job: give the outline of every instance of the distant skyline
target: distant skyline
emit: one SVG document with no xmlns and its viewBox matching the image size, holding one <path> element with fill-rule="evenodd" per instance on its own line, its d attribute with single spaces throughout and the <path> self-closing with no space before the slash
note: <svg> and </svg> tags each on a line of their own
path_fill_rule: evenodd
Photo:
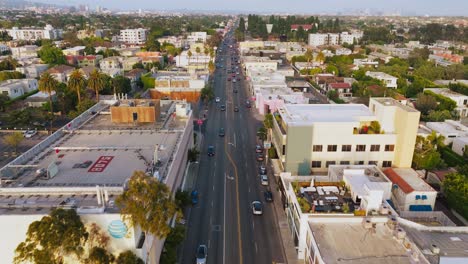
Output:
<svg viewBox="0 0 468 264">
<path fill-rule="evenodd" d="M 237 0 L 233 1 L 211 0 L 175 0 L 171 1 L 139 0 L 29 0 L 32 1 L 46 3 L 65 5 L 72 5 L 76 6 L 82 4 L 88 5 L 92 11 L 99 5 L 99 6 L 114 10 L 137 10 L 141 8 L 143 10 L 174 10 L 178 9 L 216 11 L 227 11 L 258 12 L 305 13 L 347 13 L 368 10 L 372 12 L 397 13 L 404 15 L 410 14 L 419 15 L 465 16 L 468 16 L 468 1 L 464 0 L 448 0 L 444 1 L 426 0 L 333 0 L 324 1 L 304 0 Z"/>
</svg>

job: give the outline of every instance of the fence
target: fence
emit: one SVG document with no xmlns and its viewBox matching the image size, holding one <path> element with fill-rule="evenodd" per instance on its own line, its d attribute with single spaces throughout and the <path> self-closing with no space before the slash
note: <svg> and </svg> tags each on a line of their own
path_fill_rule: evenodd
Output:
<svg viewBox="0 0 468 264">
<path fill-rule="evenodd" d="M 451 221 L 444 213 L 440 211 L 422 212 L 405 211 L 401 211 L 400 213 L 400 217 L 416 222 L 423 223 L 437 222 L 441 224 L 439 225 L 446 226 L 456 226 L 456 224 Z"/>
</svg>

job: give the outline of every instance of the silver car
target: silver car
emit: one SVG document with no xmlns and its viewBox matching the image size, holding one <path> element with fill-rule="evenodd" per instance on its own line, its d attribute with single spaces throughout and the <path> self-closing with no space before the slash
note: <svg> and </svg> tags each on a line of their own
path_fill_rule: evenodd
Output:
<svg viewBox="0 0 468 264">
<path fill-rule="evenodd" d="M 196 258 L 196 264 L 206 264 L 207 254 L 207 249 L 206 245 L 199 245 L 198 249 L 197 247 Z"/>
</svg>

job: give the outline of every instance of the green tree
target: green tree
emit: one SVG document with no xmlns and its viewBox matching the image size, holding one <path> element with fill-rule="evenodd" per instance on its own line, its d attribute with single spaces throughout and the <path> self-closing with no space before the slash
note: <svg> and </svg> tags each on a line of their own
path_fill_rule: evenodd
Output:
<svg viewBox="0 0 468 264">
<path fill-rule="evenodd" d="M 84 53 L 87 55 L 95 55 L 96 53 L 96 51 L 94 47 L 90 45 L 86 45 L 85 50 L 84 48 Z"/>
<path fill-rule="evenodd" d="M 451 173 L 446 175 L 442 183 L 442 187 L 445 195 L 450 206 L 462 215 L 463 217 L 468 218 L 468 176 L 460 173 Z"/>
<path fill-rule="evenodd" d="M 53 112 L 53 107 L 52 94 L 56 92 L 58 88 L 59 84 L 59 83 L 52 75 L 47 72 L 46 72 L 42 74 L 38 84 L 38 90 L 42 92 L 47 93 L 49 98 L 49 105 L 52 118 L 50 122 L 50 130 L 52 130 L 53 116 L 54 110 Z"/>
<path fill-rule="evenodd" d="M 330 64 L 326 67 L 325 72 L 330 73 L 331 73 L 337 76 L 339 75 L 339 71 L 337 67 L 333 65 Z"/>
<path fill-rule="evenodd" d="M 65 64 L 66 62 L 65 57 L 63 54 L 62 50 L 54 46 L 50 45 L 44 45 L 38 52 L 38 54 L 41 59 L 44 63 L 55 65 L 61 64 Z"/>
<path fill-rule="evenodd" d="M 172 229 L 165 242 L 163 252 L 160 259 L 160 263 L 163 264 L 169 264 L 176 263 L 177 261 L 177 252 L 176 250 L 178 245 L 184 240 L 185 232 L 185 227 L 180 225 L 177 225 L 176 227 Z"/>
<path fill-rule="evenodd" d="M 304 57 L 305 57 L 308 63 L 309 68 L 310 67 L 310 63 L 313 59 L 313 53 L 311 49 L 307 49 L 305 53 L 304 52 Z"/>
<path fill-rule="evenodd" d="M 4 140 L 3 140 L 5 144 L 13 148 L 14 148 L 15 152 L 17 152 L 18 147 L 24 139 L 23 135 L 19 132 L 13 132 L 15 133 L 10 133 L 5 136 L 4 135 Z"/>
<path fill-rule="evenodd" d="M 7 94 L 0 93 L 0 111 L 5 111 L 7 105 L 10 100 L 10 99 Z"/>
<path fill-rule="evenodd" d="M 112 85 L 114 94 L 119 93 L 129 93 L 131 90 L 131 83 L 130 79 L 120 75 L 115 77 L 112 80 Z"/>
<path fill-rule="evenodd" d="M 196 50 L 197 56 L 197 68 L 198 66 L 199 58 L 201 51 L 200 47 L 196 47 L 195 52 Z"/>
<path fill-rule="evenodd" d="M 417 99 L 414 104 L 415 104 L 416 109 L 417 109 L 424 115 L 426 115 L 430 112 L 428 111 L 435 110 L 437 107 L 437 103 L 436 99 L 432 96 L 426 94 L 420 93 L 419 95 L 418 93 Z"/>
<path fill-rule="evenodd" d="M 200 96 L 202 100 L 206 103 L 210 101 L 214 98 L 214 92 L 212 86 L 208 84 L 201 90 Z"/>
<path fill-rule="evenodd" d="M 426 121 L 431 122 L 443 122 L 448 119 L 451 119 L 452 117 L 452 113 L 451 115 L 450 111 L 446 110 L 439 111 L 431 110 L 428 114 L 426 120 Z"/>
<path fill-rule="evenodd" d="M 164 184 L 154 177 L 150 177 L 141 171 L 135 171 L 129 181 L 125 190 L 115 201 L 121 210 L 121 214 L 125 220 L 130 222 L 133 226 L 139 226 L 145 234 L 150 233 L 160 238 L 164 238 L 170 233 L 171 229 L 168 222 L 175 216 L 176 210 L 176 206 L 171 197 L 171 192 L 167 185 Z"/>
<path fill-rule="evenodd" d="M 263 141 L 267 139 L 267 129 L 263 126 L 259 128 L 257 132 L 257 137 L 258 135 L 259 139 Z"/>
<path fill-rule="evenodd" d="M 102 73 L 101 73 L 96 69 L 94 69 L 91 73 L 88 79 L 88 87 L 95 91 L 96 99 L 96 101 L 99 101 L 99 92 L 103 90 L 106 84 L 105 83 L 105 79 Z"/>
<path fill-rule="evenodd" d="M 325 60 L 325 54 L 324 56 L 323 52 L 319 52 L 316 57 L 315 60 L 318 62 L 323 63 Z"/>
<path fill-rule="evenodd" d="M 143 69 L 146 67 L 140 62 L 137 63 L 132 66 L 132 69 Z"/>
<path fill-rule="evenodd" d="M 82 102 L 81 101 L 81 92 L 85 87 L 87 82 L 81 70 L 76 69 L 71 72 L 67 85 L 69 89 L 77 93 L 78 103 Z"/>
<path fill-rule="evenodd" d="M 443 148 L 445 145 L 445 137 L 436 133 L 435 131 L 432 131 L 430 135 L 427 136 L 427 139 L 434 148 L 437 149 Z"/>
<path fill-rule="evenodd" d="M 117 264 L 144 264 L 143 260 L 136 256 L 132 251 L 128 250 L 121 253 L 120 253 L 115 262 Z"/>
<path fill-rule="evenodd" d="M 413 165 L 415 169 L 425 169 L 425 178 L 427 178 L 429 171 L 433 170 L 433 169 L 442 167 L 445 165 L 442 159 L 440 153 L 436 149 L 432 142 L 427 139 L 420 136 L 417 136 L 415 149 L 413 157 Z"/>
<path fill-rule="evenodd" d="M 188 59 L 189 57 L 188 64 L 190 65 L 192 55 L 193 55 L 190 49 L 187 53 Z"/>
<path fill-rule="evenodd" d="M 105 249 L 100 247 L 93 247 L 90 251 L 89 255 L 85 262 L 87 264 L 108 264 L 113 263 L 114 257 L 114 256 Z"/>
<path fill-rule="evenodd" d="M 26 235 L 25 241 L 20 243 L 16 248 L 14 262 L 17 263 L 29 262 L 40 263 L 63 263 L 64 256 L 71 255 L 80 256 L 83 252 L 83 244 L 87 241 L 88 234 L 84 225 L 75 210 L 53 209 L 48 216 L 44 216 L 41 220 L 35 221 L 29 225 Z"/>
</svg>

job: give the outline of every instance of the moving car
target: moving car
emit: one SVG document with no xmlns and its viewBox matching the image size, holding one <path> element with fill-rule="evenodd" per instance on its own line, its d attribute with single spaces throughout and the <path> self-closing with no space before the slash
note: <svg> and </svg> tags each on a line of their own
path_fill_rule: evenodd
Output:
<svg viewBox="0 0 468 264">
<path fill-rule="evenodd" d="M 197 249 L 196 256 L 196 264 L 206 264 L 207 253 L 207 249 L 206 245 L 199 245 Z"/>
<path fill-rule="evenodd" d="M 216 103 L 219 103 L 220 101 L 220 97 L 216 97 L 215 100 Z"/>
<path fill-rule="evenodd" d="M 263 213 L 263 207 L 261 202 L 259 201 L 253 201 L 251 205 L 252 209 L 253 216 L 254 215 L 262 215 Z"/>
<path fill-rule="evenodd" d="M 36 130 L 28 130 L 24 132 L 23 136 L 26 138 L 31 138 L 38 133 L 37 132 Z"/>
<path fill-rule="evenodd" d="M 226 110 L 226 106 L 225 105 L 221 105 L 220 108 L 221 111 L 225 111 Z"/>
<path fill-rule="evenodd" d="M 268 190 L 264 192 L 264 197 L 266 202 L 273 202 L 273 195 L 271 191 L 269 190 Z"/>
<path fill-rule="evenodd" d="M 210 145 L 209 147 L 208 145 L 208 156 L 214 156 L 215 154 L 214 146 Z"/>
<path fill-rule="evenodd" d="M 193 205 L 197 204 L 198 202 L 198 192 L 197 190 L 193 190 L 191 193 L 191 200 Z"/>
<path fill-rule="evenodd" d="M 268 179 L 267 175 L 260 175 L 261 179 L 261 185 L 267 186 L 269 183 L 268 184 Z"/>
<path fill-rule="evenodd" d="M 234 108 L 234 112 L 239 112 L 239 107 L 235 106 Z"/>
<path fill-rule="evenodd" d="M 224 128 L 220 128 L 219 131 L 218 135 L 221 137 L 224 137 L 225 135 L 225 133 Z"/>
</svg>

